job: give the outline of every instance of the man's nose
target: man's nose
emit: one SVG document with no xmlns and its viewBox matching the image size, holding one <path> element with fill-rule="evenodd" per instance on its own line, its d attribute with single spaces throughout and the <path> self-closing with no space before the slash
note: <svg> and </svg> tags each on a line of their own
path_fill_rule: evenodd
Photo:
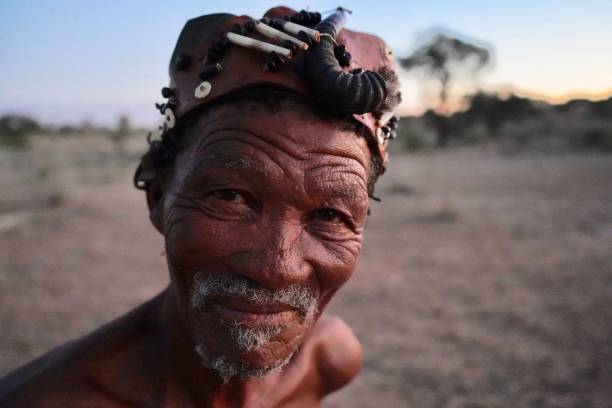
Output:
<svg viewBox="0 0 612 408">
<path fill-rule="evenodd" d="M 249 249 L 232 257 L 232 268 L 234 272 L 244 277 L 251 279 L 261 286 L 268 288 L 280 288 L 294 284 L 305 285 L 310 277 L 309 265 L 305 262 L 302 249 L 303 229 L 301 223 L 282 220 L 277 220 L 260 226 L 261 234 L 255 238 Z"/>
</svg>

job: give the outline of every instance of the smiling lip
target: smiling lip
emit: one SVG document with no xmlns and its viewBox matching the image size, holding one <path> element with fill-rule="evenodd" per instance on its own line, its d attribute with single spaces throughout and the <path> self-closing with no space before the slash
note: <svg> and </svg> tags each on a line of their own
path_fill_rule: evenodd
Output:
<svg viewBox="0 0 612 408">
<path fill-rule="evenodd" d="M 265 322 L 269 324 L 281 323 L 289 321 L 297 316 L 297 309 L 285 304 L 256 304 L 247 300 L 234 297 L 226 297 L 218 298 L 216 297 L 208 301 L 211 309 L 222 317 L 230 320 L 257 323 Z"/>
</svg>

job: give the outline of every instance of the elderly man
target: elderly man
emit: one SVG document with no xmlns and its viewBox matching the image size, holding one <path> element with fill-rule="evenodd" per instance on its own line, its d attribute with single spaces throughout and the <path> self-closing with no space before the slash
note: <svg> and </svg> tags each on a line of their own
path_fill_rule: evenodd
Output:
<svg viewBox="0 0 612 408">
<path fill-rule="evenodd" d="M 206 15 L 186 23 L 170 62 L 170 86 L 161 90 L 166 103 L 157 105 L 165 119 L 158 139 L 152 141 L 135 174 L 135 185 L 145 191 L 152 224 L 164 236 L 171 283 L 158 297 L 81 339 L 66 344 L 5 377 L 0 383 L 0 406 L 22 407 L 115 406 L 179 407 L 204 406 L 317 406 L 323 396 L 347 384 L 361 368 L 361 347 L 349 328 L 340 320 L 320 315 L 337 290 L 352 276 L 361 248 L 363 230 L 375 181 L 385 168 L 387 140 L 393 137 L 397 121 L 391 112 L 400 100 L 391 55 L 384 43 L 374 36 L 342 29 L 348 11 L 339 9 L 322 21 L 320 14 L 275 7 L 260 20 L 223 14 Z"/>
</svg>

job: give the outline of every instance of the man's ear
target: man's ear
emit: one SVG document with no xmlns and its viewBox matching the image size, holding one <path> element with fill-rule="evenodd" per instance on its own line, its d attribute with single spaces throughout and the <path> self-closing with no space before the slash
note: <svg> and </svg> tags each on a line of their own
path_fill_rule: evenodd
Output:
<svg viewBox="0 0 612 408">
<path fill-rule="evenodd" d="M 147 205 L 149 210 L 149 218 L 154 227 L 163 235 L 163 219 L 164 197 L 164 189 L 165 185 L 163 176 L 158 176 L 147 183 L 146 190 Z"/>
<path fill-rule="evenodd" d="M 143 156 L 139 165 L 134 175 L 134 184 L 137 188 L 145 191 L 150 220 L 153 225 L 159 232 L 163 234 L 163 217 L 164 197 L 167 186 L 168 176 L 167 172 L 160 171 L 156 168 L 150 152 Z"/>
</svg>

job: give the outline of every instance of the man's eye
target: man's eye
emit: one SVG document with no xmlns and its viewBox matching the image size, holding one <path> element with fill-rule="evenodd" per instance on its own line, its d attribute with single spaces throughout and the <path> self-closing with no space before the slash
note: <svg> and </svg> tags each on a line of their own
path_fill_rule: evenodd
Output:
<svg viewBox="0 0 612 408">
<path fill-rule="evenodd" d="M 327 222 L 342 222 L 343 220 L 343 216 L 339 212 L 332 209 L 320 209 L 316 211 L 315 210 L 314 216 L 316 219 Z"/>
<path fill-rule="evenodd" d="M 235 190 L 231 190 L 227 189 L 228 190 L 218 190 L 211 193 L 212 196 L 223 201 L 239 204 L 246 203 L 246 199 L 241 193 Z"/>
</svg>

